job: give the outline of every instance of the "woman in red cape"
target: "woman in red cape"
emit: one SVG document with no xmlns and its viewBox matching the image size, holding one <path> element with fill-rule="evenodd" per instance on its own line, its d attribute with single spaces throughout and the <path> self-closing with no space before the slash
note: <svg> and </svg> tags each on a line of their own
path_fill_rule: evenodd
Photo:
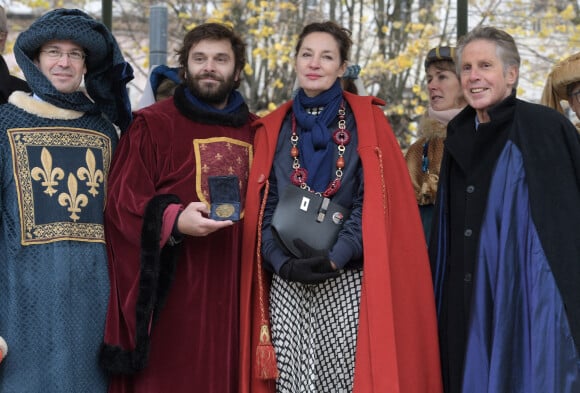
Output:
<svg viewBox="0 0 580 393">
<path fill-rule="evenodd" d="M 362 213 L 362 233 L 364 257 L 354 373 L 353 393 L 399 392 L 406 393 L 442 392 L 438 347 L 436 320 L 432 283 L 422 226 L 402 152 L 381 108 L 385 103 L 373 97 L 360 97 L 343 91 L 343 97 L 353 114 L 358 132 L 358 153 L 363 167 L 364 190 Z M 240 393 L 270 393 L 276 391 L 276 379 L 279 374 L 270 334 L 269 291 L 272 274 L 262 268 L 261 247 L 261 220 L 276 148 L 281 127 L 293 105 L 292 100 L 257 122 L 254 159 L 249 178 L 245 210 L 244 239 L 241 281 L 241 362 Z"/>
</svg>

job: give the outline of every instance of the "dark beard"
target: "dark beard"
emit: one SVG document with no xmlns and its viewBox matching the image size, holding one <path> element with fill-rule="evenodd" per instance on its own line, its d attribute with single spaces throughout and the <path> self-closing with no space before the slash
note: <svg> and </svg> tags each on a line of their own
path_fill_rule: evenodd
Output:
<svg viewBox="0 0 580 393">
<path fill-rule="evenodd" d="M 216 88 L 215 86 L 205 87 L 200 83 L 200 78 L 206 78 L 209 74 L 203 74 L 196 77 L 187 72 L 187 77 L 185 82 L 186 86 L 196 98 L 209 104 L 214 104 L 219 105 L 227 102 L 229 96 L 234 89 L 234 77 L 232 75 L 223 80 L 216 77 L 214 79 L 220 83 Z"/>
</svg>

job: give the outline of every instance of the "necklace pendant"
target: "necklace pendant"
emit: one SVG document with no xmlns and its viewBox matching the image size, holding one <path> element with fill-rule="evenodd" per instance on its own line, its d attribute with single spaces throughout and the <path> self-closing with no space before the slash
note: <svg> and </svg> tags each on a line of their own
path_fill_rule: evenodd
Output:
<svg viewBox="0 0 580 393">
<path fill-rule="evenodd" d="M 337 145 L 341 145 L 345 146 L 348 145 L 351 139 L 351 136 L 349 131 L 345 129 L 342 129 L 338 128 L 333 134 L 333 140 Z"/>
<path fill-rule="evenodd" d="M 337 178 L 330 182 L 328 188 L 321 194 L 325 197 L 329 197 L 333 195 L 337 192 L 341 185 L 341 180 Z"/>
<path fill-rule="evenodd" d="M 303 184 L 307 182 L 308 176 L 307 170 L 303 168 L 298 168 L 293 171 L 293 172 L 290 178 L 291 182 L 295 185 L 300 187 Z"/>
</svg>

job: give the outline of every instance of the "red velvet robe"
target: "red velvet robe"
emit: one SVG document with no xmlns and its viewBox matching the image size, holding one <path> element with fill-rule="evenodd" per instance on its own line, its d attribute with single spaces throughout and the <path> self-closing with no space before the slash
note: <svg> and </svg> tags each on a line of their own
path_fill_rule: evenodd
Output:
<svg viewBox="0 0 580 393">
<path fill-rule="evenodd" d="M 359 132 L 359 151 L 364 172 L 363 232 L 364 268 L 354 382 L 354 393 L 437 393 L 442 391 L 438 347 L 437 330 L 432 282 L 424 236 L 413 191 L 401 150 L 380 107 L 385 104 L 373 97 L 360 97 L 344 92 L 346 99 L 353 110 Z M 291 103 L 286 103 L 268 116 L 258 121 L 255 143 L 256 156 L 251 169 L 247 195 L 241 282 L 241 358 L 240 393 L 270 393 L 275 391 L 275 381 L 258 378 L 256 350 L 260 341 L 262 310 L 267 321 L 268 293 L 258 291 L 258 220 L 260 212 L 261 196 L 272 165 L 279 130 L 285 115 L 291 108 Z"/>
<path fill-rule="evenodd" d="M 253 133 L 249 125 L 255 118 L 252 114 L 242 127 L 209 125 L 187 119 L 175 107 L 172 98 L 139 111 L 128 133 L 121 138 L 109 178 L 109 196 L 106 212 L 106 231 L 110 262 L 111 294 L 104 343 L 130 350 L 136 346 L 136 306 L 139 289 L 140 267 L 140 243 L 144 209 L 153 196 L 161 194 L 175 194 L 184 206 L 193 201 L 208 201 L 207 175 L 239 174 L 244 194 L 252 153 Z M 174 279 L 165 304 L 151 330 L 149 359 L 146 368 L 134 375 L 113 376 L 109 393 L 133 392 L 146 393 L 178 393 L 182 392 L 231 393 L 236 392 L 238 383 L 239 269 L 242 221 L 205 237 L 184 237 Z"/>
</svg>

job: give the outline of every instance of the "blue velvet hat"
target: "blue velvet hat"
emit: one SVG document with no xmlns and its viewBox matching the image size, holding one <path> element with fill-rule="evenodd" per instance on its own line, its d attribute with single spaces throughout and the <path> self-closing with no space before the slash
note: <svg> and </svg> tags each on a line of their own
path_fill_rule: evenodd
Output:
<svg viewBox="0 0 580 393">
<path fill-rule="evenodd" d="M 182 82 L 179 76 L 179 67 L 170 67 L 166 65 L 159 65 L 153 69 L 151 73 L 150 78 L 151 87 L 154 93 L 157 93 L 157 90 L 161 82 L 165 79 L 169 79 L 177 85 Z"/>
<path fill-rule="evenodd" d="M 34 93 L 44 100 L 59 107 L 84 112 L 95 113 L 102 112 L 123 131 L 127 128 L 131 120 L 131 107 L 126 86 L 129 81 L 133 79 L 133 69 L 125 60 L 114 37 L 105 25 L 78 9 L 57 9 L 47 13 L 36 20 L 29 28 L 18 36 L 14 48 L 15 58 Z M 87 92 L 91 99 L 81 92 L 76 92 L 67 94 L 59 92 L 37 67 L 34 62 L 42 45 L 51 40 L 70 40 L 83 47 L 86 54 L 85 62 L 87 69 L 84 79 Z"/>
</svg>

